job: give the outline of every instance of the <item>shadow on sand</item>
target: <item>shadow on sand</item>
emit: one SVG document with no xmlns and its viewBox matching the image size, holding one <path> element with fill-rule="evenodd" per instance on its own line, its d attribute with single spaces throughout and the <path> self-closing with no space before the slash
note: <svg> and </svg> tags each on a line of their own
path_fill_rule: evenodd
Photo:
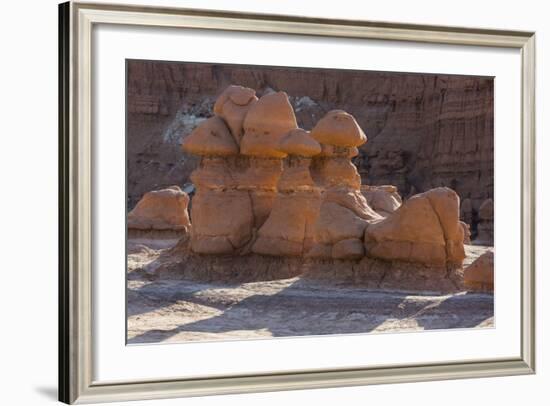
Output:
<svg viewBox="0 0 550 406">
<path fill-rule="evenodd" d="M 388 330 L 387 326 L 405 326 L 404 331 L 429 329 L 468 328 L 475 327 L 493 316 L 493 296 L 485 294 L 426 295 L 394 292 L 382 292 L 350 287 L 314 283 L 298 278 L 274 292 L 252 294 L 242 299 L 232 294 L 232 290 L 237 289 L 242 285 L 220 285 L 168 280 L 149 283 L 129 292 L 128 316 L 134 316 L 139 314 L 169 307 L 177 302 L 187 302 L 215 308 L 219 314 L 208 318 L 192 321 L 167 330 L 151 329 L 130 339 L 128 344 L 162 342 L 182 333 L 205 333 L 209 339 L 228 339 L 228 335 L 215 337 L 209 335 L 233 332 L 261 331 L 274 337 L 337 334 L 364 333 Z M 201 294 L 214 287 L 226 292 L 214 296 Z"/>
</svg>

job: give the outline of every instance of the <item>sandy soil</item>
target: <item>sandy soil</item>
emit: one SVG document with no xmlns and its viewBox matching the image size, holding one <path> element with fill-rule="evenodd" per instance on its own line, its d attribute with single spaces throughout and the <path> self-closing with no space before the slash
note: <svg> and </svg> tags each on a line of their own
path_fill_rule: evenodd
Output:
<svg viewBox="0 0 550 406">
<path fill-rule="evenodd" d="M 197 340 L 222 340 L 330 334 L 390 332 L 402 332 L 435 329 L 493 327 L 493 296 L 489 294 L 475 294 L 463 292 L 445 295 L 415 294 L 377 291 L 356 287 L 343 287 L 302 279 L 298 277 L 276 281 L 229 284 L 202 283 L 184 280 L 153 280 L 140 271 L 157 258 L 163 250 L 173 245 L 175 241 L 130 240 L 128 244 L 128 343 L 179 342 Z M 488 247 L 468 246 L 465 267 L 485 251 Z"/>
</svg>

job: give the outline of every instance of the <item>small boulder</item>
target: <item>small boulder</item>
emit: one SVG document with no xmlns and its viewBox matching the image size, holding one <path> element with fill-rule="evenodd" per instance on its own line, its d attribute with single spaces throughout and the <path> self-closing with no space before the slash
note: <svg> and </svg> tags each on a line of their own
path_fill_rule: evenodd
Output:
<svg viewBox="0 0 550 406">
<path fill-rule="evenodd" d="M 188 195 L 177 186 L 173 186 L 163 189 L 146 193 L 133 209 L 128 213 L 127 220 L 129 229 L 142 230 L 163 230 L 180 231 L 184 232 L 188 231 L 191 225 L 187 209 L 188 209 L 189 199 Z"/>
<path fill-rule="evenodd" d="M 494 253 L 492 249 L 489 249 L 479 257 L 469 266 L 464 270 L 464 285 L 466 289 L 470 291 L 493 292 L 494 286 Z"/>
</svg>

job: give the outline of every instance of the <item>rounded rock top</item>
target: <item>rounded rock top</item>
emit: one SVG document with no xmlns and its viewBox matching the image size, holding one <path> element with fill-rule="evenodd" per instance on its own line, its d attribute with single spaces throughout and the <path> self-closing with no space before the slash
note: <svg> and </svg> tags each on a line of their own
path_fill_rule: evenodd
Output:
<svg viewBox="0 0 550 406">
<path fill-rule="evenodd" d="M 254 101 L 258 100 L 255 93 L 254 89 L 249 88 L 237 85 L 230 85 L 223 91 L 216 101 L 214 105 L 213 110 L 215 114 L 222 114 L 223 110 L 223 105 L 229 100 L 236 105 L 241 106 L 245 106 Z"/>
<path fill-rule="evenodd" d="M 321 145 L 316 140 L 311 137 L 309 132 L 300 128 L 289 131 L 288 135 L 281 139 L 279 146 L 279 149 L 287 154 L 308 157 L 315 156 L 321 152 Z"/>
<path fill-rule="evenodd" d="M 250 109 L 247 113 L 244 120 L 244 135 L 241 141 L 240 150 L 243 155 L 283 158 L 286 154 L 279 150 L 279 142 L 289 131 L 298 128 L 296 118 L 292 107 L 285 92 L 268 93 L 261 97 Z"/>
<path fill-rule="evenodd" d="M 342 110 L 331 110 L 324 117 L 320 119 L 311 132 L 312 137 L 320 143 L 337 146 L 348 147 L 356 147 L 365 143 L 368 139 L 352 115 Z"/>
<path fill-rule="evenodd" d="M 214 116 L 203 122 L 188 135 L 183 141 L 181 147 L 183 151 L 192 154 L 206 156 L 227 156 L 239 153 L 239 148 L 224 121 L 219 116 Z"/>
</svg>

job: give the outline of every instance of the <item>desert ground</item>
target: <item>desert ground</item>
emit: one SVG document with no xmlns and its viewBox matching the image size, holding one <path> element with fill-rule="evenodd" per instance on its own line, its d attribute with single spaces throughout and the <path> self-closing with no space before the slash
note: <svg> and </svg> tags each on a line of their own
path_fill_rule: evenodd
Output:
<svg viewBox="0 0 550 406">
<path fill-rule="evenodd" d="M 159 258 L 162 252 L 175 244 L 178 240 L 165 240 L 129 239 L 128 244 L 127 336 L 128 344 L 247 339 L 315 335 L 359 333 L 408 332 L 426 330 L 458 328 L 490 328 L 494 326 L 493 294 L 461 292 L 448 294 L 372 290 L 359 286 L 341 285 L 298 277 L 277 280 L 245 283 L 214 283 L 156 277 L 147 266 Z M 484 246 L 465 245 L 467 256 L 464 268 L 489 248 Z"/>
</svg>

